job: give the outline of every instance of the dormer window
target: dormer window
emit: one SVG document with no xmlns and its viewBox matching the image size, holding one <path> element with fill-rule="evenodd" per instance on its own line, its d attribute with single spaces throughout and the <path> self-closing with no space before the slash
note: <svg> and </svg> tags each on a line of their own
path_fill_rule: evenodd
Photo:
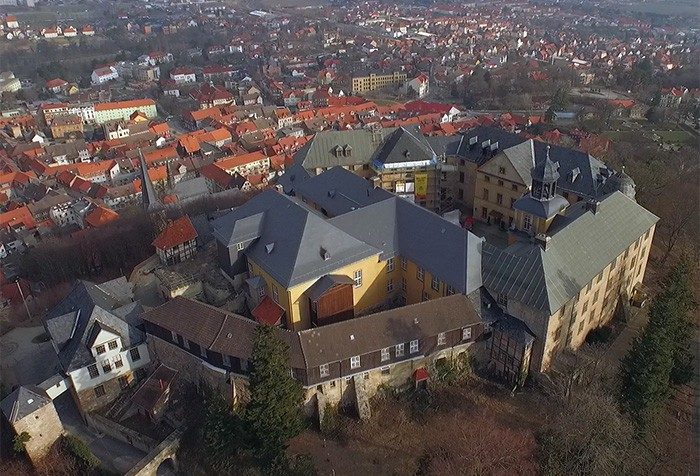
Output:
<svg viewBox="0 0 700 476">
<path fill-rule="evenodd" d="M 108 346 L 109 350 L 113 350 L 117 349 L 118 345 L 117 340 L 113 340 L 108 343 Z"/>
<path fill-rule="evenodd" d="M 104 344 L 102 344 L 95 347 L 95 350 L 98 355 L 102 354 L 106 352 L 106 349 Z"/>
<path fill-rule="evenodd" d="M 320 249 L 320 253 L 323 260 L 326 261 L 330 259 L 331 257 L 331 256 L 328 250 L 322 247 Z"/>
<path fill-rule="evenodd" d="M 352 147 L 348 144 L 346 144 L 343 150 L 344 152 L 344 156 L 349 157 L 352 155 Z"/>
</svg>

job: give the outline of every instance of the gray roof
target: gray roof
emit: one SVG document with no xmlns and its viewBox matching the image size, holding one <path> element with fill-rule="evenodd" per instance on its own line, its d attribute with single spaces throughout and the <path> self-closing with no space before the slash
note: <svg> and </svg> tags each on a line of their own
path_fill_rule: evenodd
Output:
<svg viewBox="0 0 700 476">
<path fill-rule="evenodd" d="M 481 319 L 471 300 L 465 295 L 457 294 L 373 314 L 332 324 L 298 332 L 303 352 L 308 368 L 316 367 L 322 364 L 345 360 L 353 356 L 362 355 L 416 339 L 423 339 L 445 332 L 480 323 Z"/>
<path fill-rule="evenodd" d="M 243 252 L 260 266 L 279 283 L 287 288 L 317 278 L 346 265 L 379 253 L 379 250 L 348 234 L 289 197 L 271 190 L 255 196 L 245 204 L 216 220 L 214 234 L 217 240 L 227 246 L 251 239 L 255 239 Z M 330 256 L 324 260 L 324 250 Z"/>
<path fill-rule="evenodd" d="M 110 285 L 103 287 L 84 281 L 79 281 L 65 298 L 47 314 L 44 325 L 58 351 L 58 358 L 65 372 L 69 372 L 93 363 L 95 360 L 89 348 L 91 340 L 95 335 L 95 327 L 103 326 L 118 334 L 122 339 L 123 344 L 126 348 L 144 341 L 144 333 L 135 326 L 140 322 L 138 316 L 142 310 L 138 303 L 125 302 L 108 292 Z"/>
<path fill-rule="evenodd" d="M 567 209 L 566 214 L 555 217 L 547 232 L 551 237 L 545 249 L 533 242 L 517 242 L 502 250 L 486 243 L 483 249 L 483 273 L 484 285 L 490 292 L 498 294 L 504 293 L 511 299 L 549 315 L 553 314 L 572 298 L 619 255 L 658 221 L 657 217 L 620 192 L 615 192 L 602 200 L 595 214 L 586 209 L 586 202 L 578 202 Z"/>
<path fill-rule="evenodd" d="M 543 218 L 549 219 L 566 208 L 570 203 L 560 195 L 556 195 L 550 199 L 546 200 L 539 200 L 528 194 L 516 200 L 513 206 L 513 209 L 521 211 Z"/>
<path fill-rule="evenodd" d="M 305 291 L 306 296 L 313 301 L 315 301 L 321 296 L 333 287 L 344 284 L 353 284 L 355 280 L 343 275 L 332 275 L 328 274 L 318 279 L 309 289 Z"/>
<path fill-rule="evenodd" d="M 295 194 L 296 187 L 305 181 L 310 175 L 300 164 L 296 163 L 290 167 L 285 169 L 285 172 L 277 179 L 277 184 L 282 186 L 284 193 L 291 195 Z"/>
<path fill-rule="evenodd" d="M 399 127 L 388 135 L 374 153 L 371 162 L 374 168 L 382 168 L 385 164 L 394 163 L 436 161 L 436 154 L 422 133 L 416 128 L 411 128 Z"/>
<path fill-rule="evenodd" d="M 337 166 L 311 179 L 297 184 L 295 190 L 295 195 L 312 201 L 325 211 L 328 216 L 336 216 L 370 204 L 392 197 L 391 193 L 380 188 L 375 188 L 373 183 L 341 167 Z"/>
<path fill-rule="evenodd" d="M 3 413 L 9 422 L 13 423 L 22 419 L 48 404 L 52 402 L 45 391 L 35 386 L 20 386 L 6 397 L 0 403 L 0 407 Z"/>
<path fill-rule="evenodd" d="M 336 131 L 323 131 L 315 134 L 313 139 L 305 144 L 294 156 L 294 161 L 307 170 L 314 170 L 318 168 L 329 168 L 339 165 L 369 164 L 372 156 L 383 139 L 394 130 L 390 128 L 373 131 L 363 129 Z M 333 150 L 338 146 L 343 147 L 347 145 L 352 148 L 352 152 L 349 156 L 335 155 Z"/>
<path fill-rule="evenodd" d="M 383 260 L 398 255 L 407 259 L 437 276 L 460 293 L 470 293 L 481 285 L 481 240 L 470 232 L 446 220 L 433 212 L 400 198 L 394 196 L 388 199 L 333 218 L 330 222 L 352 235 L 381 250 Z"/>
</svg>

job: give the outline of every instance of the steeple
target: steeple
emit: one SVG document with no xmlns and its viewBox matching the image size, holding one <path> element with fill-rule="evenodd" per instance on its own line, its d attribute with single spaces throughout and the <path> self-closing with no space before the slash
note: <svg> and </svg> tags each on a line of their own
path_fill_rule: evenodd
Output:
<svg viewBox="0 0 700 476">
<path fill-rule="evenodd" d="M 546 156 L 544 160 L 534 166 L 531 172 L 532 182 L 532 190 L 531 195 L 538 200 L 551 200 L 556 194 L 556 183 L 560 176 L 558 171 L 559 165 L 550 159 L 550 145 L 546 146 Z"/>
<path fill-rule="evenodd" d="M 142 201 L 144 210 L 148 212 L 155 211 L 163 207 L 159 201 L 152 182 L 149 175 L 143 154 L 140 148 L 138 150 L 141 170 L 142 194 Z"/>
</svg>

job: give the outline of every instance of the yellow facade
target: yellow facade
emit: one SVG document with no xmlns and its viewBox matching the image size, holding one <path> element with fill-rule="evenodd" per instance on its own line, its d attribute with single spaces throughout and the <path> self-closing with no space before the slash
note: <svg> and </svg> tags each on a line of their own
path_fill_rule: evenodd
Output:
<svg viewBox="0 0 700 476">
<path fill-rule="evenodd" d="M 526 185 L 512 176 L 505 171 L 500 174 L 487 173 L 480 170 L 477 174 L 473 200 L 474 206 L 474 216 L 486 222 L 490 218 L 491 222 L 497 222 L 501 220 L 508 225 L 515 220 L 515 211 L 512 207 L 516 200 L 523 196 L 527 189 Z"/>
<path fill-rule="evenodd" d="M 387 306 L 391 306 L 394 299 L 410 304 L 445 296 L 455 292 L 439 279 L 434 280 L 434 275 L 428 270 L 423 270 L 421 279 L 420 268 L 413 263 L 400 257 L 381 261 L 378 254 L 328 272 L 328 274 L 341 275 L 354 278 L 356 270 L 362 272 L 362 285 L 353 287 L 353 299 L 356 316 L 369 314 Z M 311 317 L 308 299 L 304 293 L 319 279 L 313 279 L 286 289 L 259 266 L 249 259 L 248 264 L 250 276 L 259 276 L 266 281 L 268 294 L 286 311 L 286 327 L 296 331 L 311 328 Z"/>
<path fill-rule="evenodd" d="M 360 93 L 370 91 L 395 84 L 402 84 L 406 81 L 407 77 L 406 73 L 395 72 L 391 74 L 375 74 L 373 73 L 366 76 L 358 76 L 352 78 L 352 93 Z"/>
</svg>

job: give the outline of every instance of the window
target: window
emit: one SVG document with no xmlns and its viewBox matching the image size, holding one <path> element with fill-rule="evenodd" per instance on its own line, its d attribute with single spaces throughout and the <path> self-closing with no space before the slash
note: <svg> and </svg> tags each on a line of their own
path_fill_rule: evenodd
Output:
<svg viewBox="0 0 700 476">
<path fill-rule="evenodd" d="M 354 271 L 353 277 L 354 283 L 354 287 L 361 287 L 362 285 L 362 269 Z"/>
<path fill-rule="evenodd" d="M 429 300 L 429 296 L 427 292 L 425 290 L 422 294 L 422 302 L 428 301 Z"/>
<path fill-rule="evenodd" d="M 518 186 L 516 184 L 512 184 L 511 187 L 512 190 L 517 192 L 518 190 Z"/>
<path fill-rule="evenodd" d="M 455 289 L 451 286 L 448 285 L 447 288 L 447 295 L 451 295 L 455 294 Z"/>
<path fill-rule="evenodd" d="M 504 184 L 503 180 L 498 180 L 498 186 L 503 187 L 504 185 Z"/>
<path fill-rule="evenodd" d="M 403 271 L 407 270 L 407 260 L 405 258 L 401 258 L 401 267 Z"/>
<path fill-rule="evenodd" d="M 178 342 L 178 338 L 176 333 L 177 332 L 171 331 L 171 340 L 176 343 Z"/>
<path fill-rule="evenodd" d="M 599 290 L 596 290 L 594 294 L 592 302 L 594 303 L 597 302 L 599 295 Z"/>
<path fill-rule="evenodd" d="M 244 244 L 241 242 L 237 243 L 236 242 L 236 247 L 237 251 L 242 251 L 244 248 Z"/>
<path fill-rule="evenodd" d="M 486 182 L 490 182 L 490 176 L 486 175 L 484 177 L 484 181 Z"/>
<path fill-rule="evenodd" d="M 351 369 L 355 369 L 359 368 L 361 364 L 360 360 L 360 356 L 352 356 L 350 360 L 350 367 Z"/>
<path fill-rule="evenodd" d="M 115 350 L 117 347 L 117 340 L 113 340 L 108 343 L 108 346 L 109 350 Z"/>
<path fill-rule="evenodd" d="M 207 358 L 207 350 L 204 346 L 200 346 L 200 354 L 202 358 Z"/>
<path fill-rule="evenodd" d="M 598 275 L 596 279 L 596 283 L 600 283 L 602 279 L 603 275 L 603 274 L 602 270 Z"/>
<path fill-rule="evenodd" d="M 578 330 L 579 335 L 583 330 L 584 324 L 585 324 L 585 320 L 582 320 L 579 325 Z"/>
<path fill-rule="evenodd" d="M 370 379 L 369 378 L 369 372 L 364 372 L 363 374 L 363 378 L 366 380 Z"/>
<path fill-rule="evenodd" d="M 382 367 L 381 368 L 381 374 L 384 375 L 389 375 L 390 373 L 390 366 L 384 366 Z"/>
<path fill-rule="evenodd" d="M 446 335 L 443 331 L 443 333 L 439 333 L 437 337 L 437 345 L 445 345 L 446 341 Z"/>
<path fill-rule="evenodd" d="M 506 172 L 505 167 L 499 167 L 499 173 L 501 174 L 505 174 Z"/>
<path fill-rule="evenodd" d="M 530 231 L 532 227 L 532 219 L 530 215 L 525 214 L 524 216 L 523 223 L 523 229 L 526 231 Z"/>
<path fill-rule="evenodd" d="M 183 346 L 184 348 L 189 350 L 190 348 L 190 344 L 188 340 L 188 339 L 183 338 Z"/>
<path fill-rule="evenodd" d="M 230 368 L 232 366 L 231 363 L 231 359 L 229 355 L 223 354 L 222 357 L 223 365 Z"/>
<path fill-rule="evenodd" d="M 265 289 L 264 287 L 260 287 L 258 291 L 258 294 L 260 298 L 264 297 L 265 295 Z"/>
<path fill-rule="evenodd" d="M 515 199 L 511 198 L 510 201 L 510 208 L 513 208 L 516 201 Z"/>
<path fill-rule="evenodd" d="M 103 344 L 95 347 L 96 352 L 98 355 L 102 354 L 106 352 L 106 349 L 104 344 Z"/>
<path fill-rule="evenodd" d="M 502 205 L 503 203 L 503 195 L 499 193 L 497 195 L 497 204 Z"/>
<path fill-rule="evenodd" d="M 498 304 L 504 307 L 507 307 L 508 302 L 508 298 L 507 294 L 503 293 L 499 293 L 497 298 Z"/>
<path fill-rule="evenodd" d="M 275 302 L 279 303 L 279 295 L 277 287 L 274 285 L 272 285 L 272 297 Z"/>
<path fill-rule="evenodd" d="M 484 200 L 488 200 L 489 198 L 489 190 L 485 188 L 483 190 L 483 195 L 482 195 Z"/>
<path fill-rule="evenodd" d="M 587 312 L 588 308 L 588 301 L 586 301 L 583 306 L 582 310 L 582 314 L 585 314 Z"/>
<path fill-rule="evenodd" d="M 405 277 L 402 277 L 401 280 L 401 288 L 403 292 L 407 291 L 407 281 Z"/>
<path fill-rule="evenodd" d="M 402 343 L 400 344 L 395 345 L 395 355 L 396 357 L 400 357 L 404 356 L 404 344 Z"/>
<path fill-rule="evenodd" d="M 117 369 L 122 367 L 123 365 L 123 361 L 121 356 L 119 356 L 115 359 L 114 363 L 114 367 L 117 368 Z"/>
<path fill-rule="evenodd" d="M 460 183 L 464 183 L 464 180 L 465 176 L 464 172 L 459 172 L 459 181 Z"/>
<path fill-rule="evenodd" d="M 488 211 L 486 207 L 482 207 L 481 214 L 482 219 L 487 219 L 487 217 Z"/>
<path fill-rule="evenodd" d="M 439 291 L 440 283 L 438 278 L 434 275 L 433 274 L 431 281 L 431 288 L 436 291 Z"/>
<path fill-rule="evenodd" d="M 95 387 L 94 391 L 97 398 L 104 396 L 106 393 L 105 389 L 103 385 L 102 385 Z"/>
<path fill-rule="evenodd" d="M 326 364 L 322 364 L 319 366 L 320 378 L 327 377 L 330 375 L 329 370 L 329 364 L 325 363 Z"/>
<path fill-rule="evenodd" d="M 99 376 L 99 371 L 97 365 L 98 364 L 92 364 L 88 366 L 88 371 L 91 379 L 93 379 Z"/>
<path fill-rule="evenodd" d="M 390 349 L 388 348 L 383 348 L 381 351 L 381 361 L 384 362 L 389 360 L 390 358 Z"/>
<path fill-rule="evenodd" d="M 467 340 L 471 339 L 471 328 L 469 327 L 467 327 L 462 329 L 462 338 L 463 340 Z"/>
<path fill-rule="evenodd" d="M 134 362 L 138 361 L 141 358 L 139 350 L 137 347 L 133 347 L 135 348 L 130 349 L 130 352 L 131 360 Z"/>
<path fill-rule="evenodd" d="M 419 267 L 417 269 L 417 279 L 422 282 L 423 282 L 424 278 L 424 268 L 420 267 Z"/>
<path fill-rule="evenodd" d="M 410 342 L 410 346 L 409 350 L 411 354 L 417 353 L 419 349 L 419 341 L 417 340 L 413 340 Z"/>
<path fill-rule="evenodd" d="M 387 261 L 387 272 L 389 273 L 394 271 L 395 263 L 395 262 L 394 258 L 389 258 Z"/>
<path fill-rule="evenodd" d="M 102 363 L 103 372 L 105 373 L 109 373 L 112 369 L 110 362 L 106 361 Z"/>
<path fill-rule="evenodd" d="M 387 282 L 387 293 L 392 293 L 394 289 L 393 280 L 391 279 L 390 278 Z"/>
</svg>

